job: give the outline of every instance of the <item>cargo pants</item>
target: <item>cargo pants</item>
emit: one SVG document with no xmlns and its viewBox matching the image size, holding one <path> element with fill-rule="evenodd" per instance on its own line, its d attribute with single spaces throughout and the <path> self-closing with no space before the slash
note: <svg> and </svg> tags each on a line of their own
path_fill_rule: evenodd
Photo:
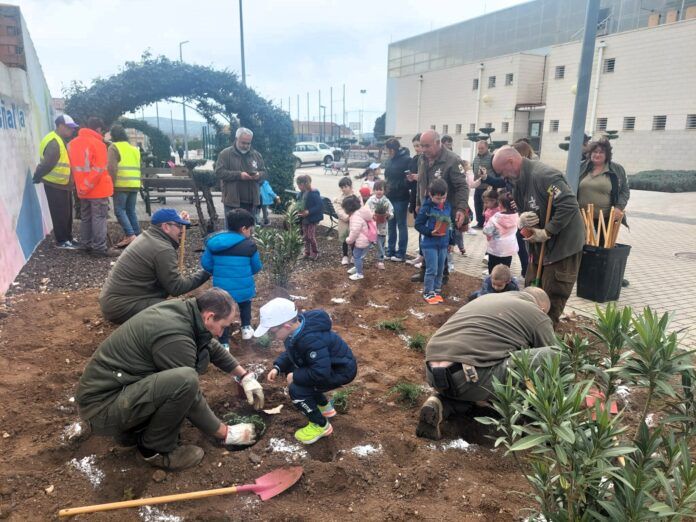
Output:
<svg viewBox="0 0 696 522">
<path fill-rule="evenodd" d="M 582 257 L 582 251 L 562 259 L 554 263 L 543 265 L 541 279 L 541 288 L 548 294 L 550 301 L 550 309 L 548 313 L 555 326 L 558 322 L 577 279 L 578 274 Z M 525 286 L 529 286 L 533 282 L 536 277 L 537 267 L 537 260 L 536 256 L 531 256 L 525 278 Z"/>
</svg>

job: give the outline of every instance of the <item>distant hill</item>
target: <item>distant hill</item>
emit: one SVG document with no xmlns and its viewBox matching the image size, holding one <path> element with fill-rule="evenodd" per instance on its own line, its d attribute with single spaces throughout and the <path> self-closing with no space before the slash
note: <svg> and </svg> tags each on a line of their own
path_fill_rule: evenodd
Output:
<svg viewBox="0 0 696 522">
<path fill-rule="evenodd" d="M 169 136 L 172 131 L 172 123 L 173 121 L 174 135 L 184 135 L 184 126 L 183 119 L 176 119 L 170 120 L 170 118 L 162 117 L 159 118 L 159 127 L 162 132 Z M 206 124 L 205 122 L 195 121 L 191 121 L 187 119 L 187 133 L 189 138 L 201 138 L 201 130 Z M 152 126 L 157 127 L 157 118 L 152 116 L 145 117 L 145 121 Z"/>
</svg>

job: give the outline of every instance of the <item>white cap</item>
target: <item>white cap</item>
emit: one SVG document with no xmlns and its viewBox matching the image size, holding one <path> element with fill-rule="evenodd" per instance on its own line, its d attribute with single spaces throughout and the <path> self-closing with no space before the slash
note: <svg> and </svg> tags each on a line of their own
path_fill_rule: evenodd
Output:
<svg viewBox="0 0 696 522">
<path fill-rule="evenodd" d="M 293 302 L 287 299 L 281 298 L 275 298 L 270 301 L 260 308 L 260 321 L 259 325 L 254 332 L 254 337 L 262 337 L 270 328 L 281 325 L 293 319 L 297 316 L 297 311 Z"/>
<path fill-rule="evenodd" d="M 374 162 L 370 164 L 368 168 L 373 170 L 377 169 L 381 167 L 381 163 L 375 162 Z"/>
</svg>

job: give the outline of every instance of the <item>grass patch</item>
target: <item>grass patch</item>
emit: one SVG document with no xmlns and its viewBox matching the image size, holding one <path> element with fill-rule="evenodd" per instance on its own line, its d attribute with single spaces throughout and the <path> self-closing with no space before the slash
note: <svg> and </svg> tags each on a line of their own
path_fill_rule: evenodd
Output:
<svg viewBox="0 0 696 522">
<path fill-rule="evenodd" d="M 355 391 L 355 387 L 349 387 L 336 391 L 333 395 L 331 399 L 335 410 L 340 413 L 347 413 L 350 407 L 349 400 L 350 395 Z"/>
<path fill-rule="evenodd" d="M 390 389 L 387 395 L 390 396 L 395 395 L 397 402 L 405 406 L 412 407 L 416 406 L 421 396 L 424 392 L 422 386 L 407 382 L 401 382 L 390 388 Z"/>
<path fill-rule="evenodd" d="M 254 425 L 257 436 L 257 440 L 265 433 L 266 425 L 264 421 L 260 416 L 256 414 L 245 416 L 233 412 L 229 412 L 222 417 L 223 423 L 230 425 L 235 425 L 245 423 L 250 423 Z"/>
<path fill-rule="evenodd" d="M 653 170 L 649 171 L 643 171 L 631 176 L 628 176 L 629 186 L 631 190 L 643 190 L 673 193 L 686 192 L 692 192 L 696 191 L 696 171 L 692 170 L 688 171 Z"/>
<path fill-rule="evenodd" d="M 376 327 L 381 330 L 387 330 L 392 331 L 396 333 L 400 333 L 404 331 L 404 322 L 405 318 L 393 318 L 395 319 L 383 320 L 376 323 Z"/>
<path fill-rule="evenodd" d="M 410 338 L 408 342 L 408 348 L 412 350 L 420 353 L 424 352 L 428 341 L 428 337 L 422 334 L 418 333 Z"/>
</svg>

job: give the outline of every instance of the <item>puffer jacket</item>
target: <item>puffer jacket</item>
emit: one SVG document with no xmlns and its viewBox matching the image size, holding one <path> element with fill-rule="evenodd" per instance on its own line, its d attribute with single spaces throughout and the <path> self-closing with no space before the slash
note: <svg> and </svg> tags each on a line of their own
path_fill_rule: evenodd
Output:
<svg viewBox="0 0 696 522">
<path fill-rule="evenodd" d="M 509 213 L 497 212 L 491 217 L 483 228 L 483 232 L 487 237 L 488 241 L 487 246 L 487 253 L 498 257 L 505 257 L 512 256 L 517 253 L 519 248 L 516 235 L 519 221 L 519 217 L 517 213 Z"/>
<path fill-rule="evenodd" d="M 256 245 L 253 240 L 235 232 L 220 232 L 209 237 L 206 242 L 206 247 L 201 262 L 202 268 L 213 275 L 213 286 L 220 288 L 228 292 L 236 302 L 240 303 L 251 300 L 256 294 L 254 275 L 261 270 L 262 265 Z"/>
<path fill-rule="evenodd" d="M 411 161 L 409 149 L 402 147 L 395 156 L 387 161 L 385 171 L 385 178 L 387 186 L 385 194 L 390 201 L 395 202 L 408 201 L 410 197 L 409 183 L 405 176 L 410 172 L 409 167 Z"/>
<path fill-rule="evenodd" d="M 280 373 L 293 373 L 293 382 L 299 386 L 311 387 L 326 391 L 351 382 L 357 374 L 357 363 L 351 350 L 342 338 L 332 330 L 332 321 L 326 312 L 322 310 L 312 310 L 298 315 L 301 325 L 298 330 L 284 341 L 285 351 L 275 360 L 274 365 Z"/>
<path fill-rule="evenodd" d="M 350 245 L 353 245 L 358 248 L 367 248 L 370 244 L 367 234 L 368 228 L 367 222 L 373 220 L 373 212 L 365 205 L 349 216 L 349 234 L 345 241 Z"/>
<path fill-rule="evenodd" d="M 418 214 L 415 220 L 414 227 L 422 236 L 421 249 L 434 248 L 445 248 L 450 244 L 451 224 L 449 228 L 450 233 L 443 236 L 433 236 L 432 233 L 439 215 L 451 219 L 451 207 L 447 200 L 441 208 L 434 204 L 430 197 L 426 197 L 423 202 Z"/>
<path fill-rule="evenodd" d="M 349 230 L 349 217 L 347 213 L 343 210 L 342 205 L 343 201 L 348 197 L 355 195 L 351 192 L 350 194 L 346 195 L 342 194 L 342 193 L 333 200 L 333 204 L 337 215 L 339 219 L 337 227 L 338 237 L 340 241 L 344 240 L 348 236 Z"/>
<path fill-rule="evenodd" d="M 269 206 L 274 204 L 275 200 L 278 196 L 273 190 L 268 180 L 264 180 L 260 185 L 260 194 L 261 204 L 265 206 Z"/>
</svg>

